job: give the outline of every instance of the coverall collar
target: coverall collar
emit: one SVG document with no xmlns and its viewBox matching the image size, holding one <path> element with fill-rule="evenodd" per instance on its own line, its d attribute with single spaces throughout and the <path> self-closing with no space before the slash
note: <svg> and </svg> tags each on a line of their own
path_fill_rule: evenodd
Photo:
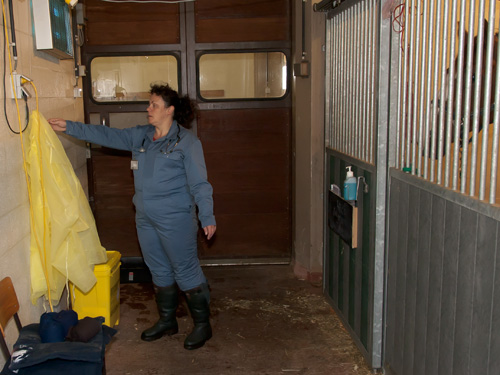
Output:
<svg viewBox="0 0 500 375">
<path fill-rule="evenodd" d="M 171 140 L 176 139 L 180 132 L 180 127 L 177 122 L 176 120 L 173 120 L 172 124 L 166 136 L 162 137 L 161 140 Z M 147 134 L 148 138 L 152 141 L 155 133 L 155 128 L 151 124 L 151 129 Z"/>
</svg>

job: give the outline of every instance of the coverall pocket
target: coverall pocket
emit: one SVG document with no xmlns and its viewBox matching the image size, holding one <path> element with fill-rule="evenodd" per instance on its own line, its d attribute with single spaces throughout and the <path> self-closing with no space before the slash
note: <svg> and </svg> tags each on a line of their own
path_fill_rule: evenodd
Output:
<svg viewBox="0 0 500 375">
<path fill-rule="evenodd" d="M 157 154 L 155 160 L 155 164 L 154 168 L 155 172 L 155 177 L 158 183 L 167 183 L 172 180 L 185 179 L 185 171 L 182 154 L 181 152 L 163 153 L 161 152 Z M 186 183 L 183 180 L 182 184 Z"/>
</svg>

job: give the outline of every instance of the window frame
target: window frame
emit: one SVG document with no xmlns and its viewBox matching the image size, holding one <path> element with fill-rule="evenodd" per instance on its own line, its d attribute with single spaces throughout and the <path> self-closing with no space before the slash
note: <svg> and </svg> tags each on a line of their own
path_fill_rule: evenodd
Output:
<svg viewBox="0 0 500 375">
<path fill-rule="evenodd" d="M 273 102 L 285 100 L 290 95 L 292 79 L 291 70 L 291 59 L 286 50 L 278 48 L 273 48 L 271 49 L 234 49 L 200 50 L 196 52 L 196 96 L 198 101 L 204 103 L 217 103 L 240 102 Z M 287 72 L 286 83 L 286 89 L 283 95 L 279 97 L 269 97 L 247 98 L 220 98 L 214 99 L 206 98 L 201 95 L 200 80 L 200 58 L 205 55 L 226 54 L 270 53 L 274 52 L 282 53 L 285 56 Z"/>
<path fill-rule="evenodd" d="M 116 58 L 123 57 L 138 57 L 161 56 L 171 56 L 175 58 L 177 65 L 177 85 L 179 93 L 182 86 L 181 57 L 179 53 L 173 51 L 141 52 L 135 53 L 117 53 L 97 54 L 93 54 L 89 59 L 87 64 L 88 66 L 88 80 L 90 92 L 89 95 L 89 101 L 94 105 L 102 106 L 103 105 L 127 105 L 138 104 L 143 105 L 149 101 L 147 100 L 115 100 L 99 101 L 95 99 L 92 90 L 92 69 L 91 69 L 93 60 L 97 58 L 107 58 L 112 57 Z"/>
</svg>

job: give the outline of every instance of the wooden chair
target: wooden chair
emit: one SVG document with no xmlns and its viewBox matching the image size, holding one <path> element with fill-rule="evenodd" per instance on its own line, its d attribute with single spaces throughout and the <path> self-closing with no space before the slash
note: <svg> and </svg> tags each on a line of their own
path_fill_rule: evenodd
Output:
<svg viewBox="0 0 500 375">
<path fill-rule="evenodd" d="M 10 277 L 6 277 L 0 281 L 0 329 L 2 334 L 0 336 L 0 346 L 7 362 L 3 370 L 0 368 L 1 374 L 17 374 L 21 375 L 26 374 L 44 374 L 66 373 L 75 375 L 106 374 L 104 354 L 106 343 L 104 339 L 100 341 L 96 349 L 92 349 L 94 353 L 100 357 L 94 361 L 88 361 L 80 358 L 75 353 L 75 359 L 55 358 L 54 357 L 44 362 L 40 362 L 30 367 L 21 368 L 18 372 L 13 372 L 8 368 L 11 358 L 11 352 L 5 340 L 5 327 L 13 316 L 21 337 L 31 334 L 30 338 L 36 337 L 39 338 L 38 333 L 39 324 L 31 324 L 23 327 L 18 316 L 19 304 L 12 281 Z M 84 343 L 59 343 L 45 344 L 44 350 L 46 350 L 48 345 L 59 345 L 64 344 L 66 349 L 73 345 L 73 348 L 82 348 L 77 345 L 87 345 Z M 99 334 L 104 336 L 103 331 Z M 56 373 L 52 369 L 57 369 Z M 61 349 L 61 346 L 56 347 Z M 42 350 L 37 353 L 42 353 Z"/>
<path fill-rule="evenodd" d="M 12 281 L 10 277 L 7 277 L 0 281 L 0 329 L 2 334 L 0 337 L 0 343 L 2 351 L 6 359 L 10 357 L 11 353 L 5 340 L 5 332 L 4 334 L 5 327 L 13 316 L 19 332 L 22 328 L 22 325 L 18 316 L 19 304 Z"/>
</svg>

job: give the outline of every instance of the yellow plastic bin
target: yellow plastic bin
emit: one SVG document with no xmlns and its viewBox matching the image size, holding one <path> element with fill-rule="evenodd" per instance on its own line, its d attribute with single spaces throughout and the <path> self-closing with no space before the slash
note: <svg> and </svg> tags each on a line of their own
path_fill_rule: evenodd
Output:
<svg viewBox="0 0 500 375">
<path fill-rule="evenodd" d="M 120 311 L 119 307 L 120 303 L 120 264 L 121 254 L 116 251 L 107 251 L 108 262 L 104 264 L 99 264 L 94 267 L 94 271 L 97 281 L 93 288 L 88 293 L 84 293 L 79 289 L 71 285 L 73 308 L 78 314 L 79 320 L 87 316 L 92 317 L 96 317 L 101 316 L 105 318 L 105 324 L 111 327 L 119 324 Z"/>
</svg>

